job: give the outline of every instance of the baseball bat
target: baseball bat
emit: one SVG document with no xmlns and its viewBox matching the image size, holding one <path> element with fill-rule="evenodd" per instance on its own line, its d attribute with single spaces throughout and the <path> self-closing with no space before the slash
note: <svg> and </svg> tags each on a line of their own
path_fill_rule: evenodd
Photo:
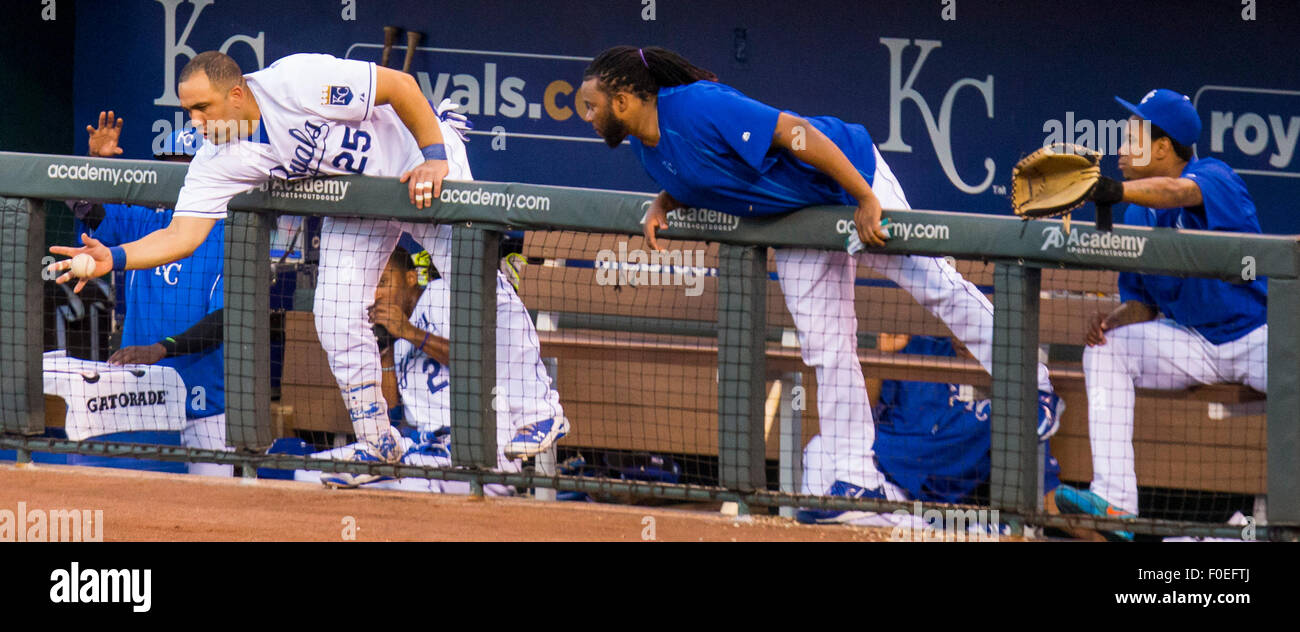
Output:
<svg viewBox="0 0 1300 632">
<path fill-rule="evenodd" d="M 381 57 L 381 65 L 387 67 L 392 49 L 401 31 L 400 27 L 392 26 L 384 26 L 384 45 Z"/>
<path fill-rule="evenodd" d="M 416 31 L 407 31 L 407 49 L 402 71 L 409 74 L 416 49 L 423 37 L 423 33 Z"/>
</svg>

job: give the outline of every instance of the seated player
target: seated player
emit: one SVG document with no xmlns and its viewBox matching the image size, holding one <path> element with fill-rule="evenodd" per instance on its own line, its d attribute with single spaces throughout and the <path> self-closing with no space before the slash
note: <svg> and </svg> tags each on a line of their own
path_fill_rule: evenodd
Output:
<svg viewBox="0 0 1300 632">
<path fill-rule="evenodd" d="M 199 449 L 226 450 L 222 332 L 220 316 L 223 305 L 223 226 L 217 225 L 192 256 L 153 269 L 128 271 L 125 275 L 126 316 L 122 326 L 121 348 L 107 359 L 110 364 L 157 364 L 174 368 L 186 384 L 186 423 L 181 433 L 182 446 Z M 110 246 L 129 242 L 169 224 L 173 215 L 170 209 L 117 204 L 95 205 L 78 204 L 74 209 L 97 240 Z M 117 143 L 123 123 L 111 113 L 101 113 L 97 129 L 87 126 L 91 156 L 114 157 L 123 153 Z M 203 141 L 191 130 L 176 130 L 156 152 L 157 158 L 188 163 Z M 189 463 L 189 473 L 217 476 L 232 476 L 234 466 L 205 463 Z"/>
<path fill-rule="evenodd" d="M 990 400 L 976 398 L 973 389 L 961 385 L 911 381 L 884 380 L 876 401 L 874 450 L 878 464 L 891 490 L 890 498 L 935 503 L 976 503 L 973 494 L 988 482 L 991 470 Z M 925 336 L 897 336 L 882 333 L 879 345 L 882 351 L 934 356 L 957 356 L 951 339 Z M 803 492 L 811 494 L 827 485 L 834 474 L 829 450 L 820 436 L 816 436 L 805 446 Z M 889 513 L 851 512 L 849 523 L 860 526 L 897 526 L 900 518 Z M 1046 451 L 1044 493 L 1050 495 L 1059 484 L 1059 464 Z"/>
<path fill-rule="evenodd" d="M 1062 512 L 1130 518 L 1138 515 L 1138 493 L 1133 442 L 1135 388 L 1180 389 L 1199 384 L 1243 383 L 1261 392 L 1267 391 L 1267 286 L 1264 278 L 1235 283 L 1211 279 L 1120 273 L 1118 283 L 1122 304 L 1110 313 L 1097 313 L 1089 321 L 1084 369 L 1089 405 L 1089 430 L 1094 476 L 1088 491 L 1063 486 L 1056 498 Z M 1201 134 L 1201 121 L 1189 98 L 1169 90 L 1152 90 L 1136 105 L 1115 97 L 1132 114 L 1118 159 L 1125 182 L 1102 178 L 1092 196 L 1098 205 L 1130 202 L 1122 222 L 1130 225 L 1252 233 L 1262 233 L 1254 203 L 1241 178 L 1226 164 L 1214 158 L 1195 158 L 1192 147 Z M 1132 541 L 1132 532 L 1123 531 L 1106 533 L 1110 540 Z"/>
<path fill-rule="evenodd" d="M 424 289 L 419 284 L 420 274 L 406 250 L 398 247 L 383 271 L 369 315 L 373 323 L 384 328 L 393 339 L 392 358 L 406 419 L 413 423 L 415 432 L 404 432 L 407 452 L 401 463 L 450 468 L 449 435 L 451 412 L 449 382 L 450 285 L 445 278 L 432 279 Z M 504 472 L 520 471 L 520 458 L 532 457 L 546 449 L 535 442 L 518 440 L 530 434 L 530 428 L 552 436 L 562 436 L 569 429 L 558 395 L 540 358 L 540 345 L 533 323 L 504 273 L 497 272 L 497 387 L 493 405 L 497 408 L 498 468 Z M 348 478 L 325 474 L 320 477 L 323 484 L 339 487 L 355 487 Z M 433 491 L 449 491 L 450 484 L 430 481 Z M 417 489 L 424 484 L 421 480 L 402 488 Z M 337 456 L 343 454 L 337 449 L 321 455 Z M 378 477 L 359 483 L 379 482 Z"/>
</svg>

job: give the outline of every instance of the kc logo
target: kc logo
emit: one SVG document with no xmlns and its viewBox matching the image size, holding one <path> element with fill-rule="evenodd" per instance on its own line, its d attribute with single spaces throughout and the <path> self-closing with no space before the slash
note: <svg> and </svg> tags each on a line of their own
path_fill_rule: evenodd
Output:
<svg viewBox="0 0 1300 632">
<path fill-rule="evenodd" d="M 326 86 L 325 94 L 322 103 L 328 105 L 348 106 L 351 103 L 353 96 L 352 92 L 348 86 Z"/>
<path fill-rule="evenodd" d="M 962 88 L 970 87 L 978 90 L 984 98 L 988 117 L 992 119 L 994 115 L 993 94 L 993 76 L 989 75 L 982 81 L 971 78 L 963 78 L 954 83 L 944 95 L 937 119 L 922 95 L 912 87 L 930 52 L 942 46 L 938 40 L 915 40 L 919 53 L 906 81 L 902 81 L 902 60 L 904 52 L 913 42 L 907 39 L 881 37 L 880 42 L 890 50 L 890 132 L 888 140 L 878 146 L 881 151 L 911 153 L 912 147 L 901 138 L 901 117 L 903 101 L 910 100 L 916 105 L 924 121 L 944 173 L 959 190 L 969 194 L 977 194 L 987 190 L 994 178 L 995 162 L 987 156 L 983 163 L 987 172 L 983 181 L 976 185 L 967 184 L 957 172 L 953 159 L 951 145 L 951 118 L 955 98 Z"/>
<path fill-rule="evenodd" d="M 166 284 L 170 286 L 176 286 L 179 281 L 179 274 L 182 267 L 182 263 L 174 262 L 158 266 L 154 270 L 156 276 L 161 276 Z"/>
<path fill-rule="evenodd" d="M 187 61 L 197 55 L 196 50 L 187 44 L 199 16 L 206 7 L 214 4 L 215 0 L 189 0 L 193 8 L 183 32 L 177 37 L 176 32 L 178 7 L 187 0 L 154 0 L 163 6 L 165 14 L 164 35 L 165 39 L 163 65 L 163 94 L 154 100 L 154 106 L 179 106 L 180 102 L 176 93 L 176 81 L 177 57 L 184 55 Z M 258 71 L 264 66 L 265 33 L 260 31 L 255 37 L 243 34 L 230 36 L 221 45 L 218 50 L 226 54 L 234 44 L 242 42 L 248 45 L 256 55 Z"/>
</svg>

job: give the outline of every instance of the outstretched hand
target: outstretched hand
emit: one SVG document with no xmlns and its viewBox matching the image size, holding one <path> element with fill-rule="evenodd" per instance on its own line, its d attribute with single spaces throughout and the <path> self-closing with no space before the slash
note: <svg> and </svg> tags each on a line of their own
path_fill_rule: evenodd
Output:
<svg viewBox="0 0 1300 632">
<path fill-rule="evenodd" d="M 89 134 L 89 152 L 91 156 L 106 157 L 113 157 L 124 153 L 118 143 L 123 125 L 123 119 L 116 117 L 113 111 L 104 112 L 100 111 L 97 127 L 87 126 L 86 130 Z"/>
<path fill-rule="evenodd" d="M 71 271 L 72 258 L 79 254 L 89 254 L 95 261 L 95 268 L 90 277 L 98 277 L 111 272 L 113 268 L 112 255 L 109 248 L 87 234 L 82 234 L 83 247 L 56 246 L 50 247 L 49 251 L 53 254 L 63 255 L 69 258 L 51 264 L 47 269 L 52 272 L 63 272 L 55 279 L 56 283 L 63 284 L 77 278 Z M 79 293 L 87 283 L 88 278 L 80 278 L 74 289 L 74 293 Z"/>
</svg>

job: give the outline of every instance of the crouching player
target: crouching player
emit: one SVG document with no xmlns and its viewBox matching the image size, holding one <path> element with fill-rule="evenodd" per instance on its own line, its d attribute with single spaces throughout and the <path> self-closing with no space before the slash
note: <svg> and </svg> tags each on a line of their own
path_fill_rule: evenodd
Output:
<svg viewBox="0 0 1300 632">
<path fill-rule="evenodd" d="M 874 453 L 890 497 L 926 503 L 978 504 L 979 493 L 988 481 L 991 473 L 990 400 L 974 397 L 974 390 L 960 385 L 912 381 L 884 380 L 876 397 Z M 831 451 L 819 435 L 809 441 L 804 453 L 803 493 L 812 494 L 830 484 L 834 475 Z M 881 334 L 879 347 L 884 351 L 933 356 L 958 356 L 950 338 Z M 925 529 L 920 515 L 901 516 L 895 513 L 847 512 L 846 522 L 860 526 L 886 526 Z M 1059 481 L 1059 463 L 1045 450 L 1044 490 L 1049 508 Z M 799 521 L 812 523 L 800 513 Z"/>
<path fill-rule="evenodd" d="M 449 380 L 450 286 L 446 278 L 437 278 L 420 287 L 420 271 L 406 250 L 398 246 L 380 278 L 374 305 L 368 310 L 371 322 L 384 328 L 393 338 L 393 368 L 407 419 L 415 428 L 403 434 L 407 450 L 401 464 L 451 468 L 449 431 L 451 414 Z M 540 345 L 533 323 L 504 273 L 497 273 L 497 384 L 494 402 L 497 414 L 498 470 L 515 473 L 521 469 L 521 459 L 534 456 L 550 448 L 541 438 L 563 436 L 570 427 L 540 355 Z M 385 486 L 424 491 L 468 492 L 467 483 L 405 479 Z M 374 476 L 339 476 L 327 473 L 320 476 L 321 483 L 337 487 L 354 487 L 384 480 Z M 313 455 L 324 458 L 346 458 L 355 445 Z M 486 492 L 498 495 L 510 493 L 506 487 L 487 485 Z"/>
</svg>

